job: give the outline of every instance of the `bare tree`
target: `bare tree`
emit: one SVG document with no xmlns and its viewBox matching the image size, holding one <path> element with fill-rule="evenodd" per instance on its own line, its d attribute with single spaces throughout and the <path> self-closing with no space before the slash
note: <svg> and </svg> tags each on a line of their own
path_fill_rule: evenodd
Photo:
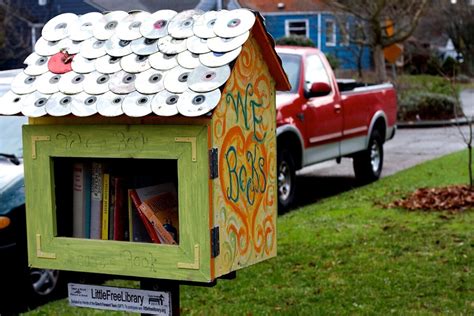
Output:
<svg viewBox="0 0 474 316">
<path fill-rule="evenodd" d="M 365 25 L 363 29 L 364 35 L 357 40 L 350 40 L 361 45 L 367 45 L 373 50 L 373 60 L 376 72 L 377 80 L 381 82 L 386 81 L 387 77 L 383 49 L 392 45 L 402 42 L 408 38 L 413 32 L 426 7 L 428 0 L 323 0 L 326 4 L 337 12 L 350 15 Z"/>
<path fill-rule="evenodd" d="M 0 68 L 12 59 L 23 60 L 31 51 L 31 35 L 30 30 L 32 17 L 28 13 L 29 10 L 19 5 L 18 1 L 6 0 L 0 0 Z"/>
<path fill-rule="evenodd" d="M 458 51 L 462 54 L 464 61 L 462 66 L 464 71 L 465 72 L 470 75 L 474 75 L 474 31 L 473 33 L 474 25 L 474 3 L 470 0 L 459 0 L 455 1 L 449 1 L 441 2 L 443 10 L 441 16 L 446 27 L 446 32 L 453 42 L 454 45 Z"/>
</svg>

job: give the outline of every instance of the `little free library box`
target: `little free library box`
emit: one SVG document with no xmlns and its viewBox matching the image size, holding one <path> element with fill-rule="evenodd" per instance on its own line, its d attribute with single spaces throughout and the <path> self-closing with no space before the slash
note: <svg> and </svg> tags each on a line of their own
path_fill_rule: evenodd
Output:
<svg viewBox="0 0 474 316">
<path fill-rule="evenodd" d="M 159 279 L 210 282 L 221 276 L 275 256 L 277 207 L 275 90 L 289 90 L 289 83 L 260 15 L 244 8 L 232 11 L 183 11 L 161 10 L 152 14 L 141 11 L 58 15 L 46 24 L 32 54 L 25 60 L 26 68 L 13 80 L 11 90 L 0 100 L 0 115 L 28 115 L 30 124 L 23 126 L 23 136 L 29 263 L 33 267 Z"/>
</svg>

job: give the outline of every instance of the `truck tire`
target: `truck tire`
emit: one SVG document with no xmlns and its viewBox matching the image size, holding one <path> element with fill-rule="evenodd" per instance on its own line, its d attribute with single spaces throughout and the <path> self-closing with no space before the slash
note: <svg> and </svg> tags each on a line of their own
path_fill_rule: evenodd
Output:
<svg viewBox="0 0 474 316">
<path fill-rule="evenodd" d="M 296 170 L 294 160 L 292 156 L 288 150 L 284 149 L 277 151 L 277 170 L 278 192 L 278 210 L 280 213 L 288 210 L 290 206 L 294 203 L 296 188 Z"/>
<path fill-rule="evenodd" d="M 356 178 L 360 182 L 364 184 L 373 182 L 380 178 L 383 166 L 383 159 L 384 155 L 383 150 L 383 139 L 380 132 L 378 130 L 374 130 L 371 135 L 369 140 L 369 144 L 367 149 L 361 152 L 356 154 L 353 158 L 353 166 Z"/>
</svg>

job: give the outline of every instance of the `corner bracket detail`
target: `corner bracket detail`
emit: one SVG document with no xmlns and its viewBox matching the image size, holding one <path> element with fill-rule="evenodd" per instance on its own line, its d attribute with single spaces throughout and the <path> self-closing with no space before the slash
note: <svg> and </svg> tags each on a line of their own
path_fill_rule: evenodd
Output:
<svg viewBox="0 0 474 316">
<path fill-rule="evenodd" d="M 41 234 L 36 234 L 36 255 L 38 258 L 49 259 L 56 259 L 56 254 L 54 253 L 43 252 L 41 249 Z"/>
<path fill-rule="evenodd" d="M 199 244 L 195 244 L 194 249 L 194 262 L 190 263 L 184 263 L 178 262 L 177 265 L 178 268 L 181 269 L 199 270 L 200 268 L 200 246 Z"/>
</svg>

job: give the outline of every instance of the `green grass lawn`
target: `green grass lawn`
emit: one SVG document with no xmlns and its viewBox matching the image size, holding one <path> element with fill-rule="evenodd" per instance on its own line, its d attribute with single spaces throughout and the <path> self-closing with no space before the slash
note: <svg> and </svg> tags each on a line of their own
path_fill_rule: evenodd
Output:
<svg viewBox="0 0 474 316">
<path fill-rule="evenodd" d="M 387 209 L 382 206 L 413 191 L 420 187 L 467 183 L 467 173 L 466 152 L 461 152 L 435 160 L 383 179 L 371 185 L 356 189 L 288 213 L 278 218 L 278 257 L 238 272 L 236 280 L 221 280 L 212 288 L 181 286 L 181 306 L 183 314 L 210 315 L 267 315 L 271 314 L 294 315 L 360 315 L 371 314 L 420 315 L 433 314 L 474 315 L 474 210 L 455 214 L 447 212 L 411 212 L 400 209 Z M 69 307 L 66 299 L 42 306 L 28 315 L 78 315 L 101 314 L 105 312 Z M 131 286 L 137 283 L 111 283 Z"/>
</svg>

